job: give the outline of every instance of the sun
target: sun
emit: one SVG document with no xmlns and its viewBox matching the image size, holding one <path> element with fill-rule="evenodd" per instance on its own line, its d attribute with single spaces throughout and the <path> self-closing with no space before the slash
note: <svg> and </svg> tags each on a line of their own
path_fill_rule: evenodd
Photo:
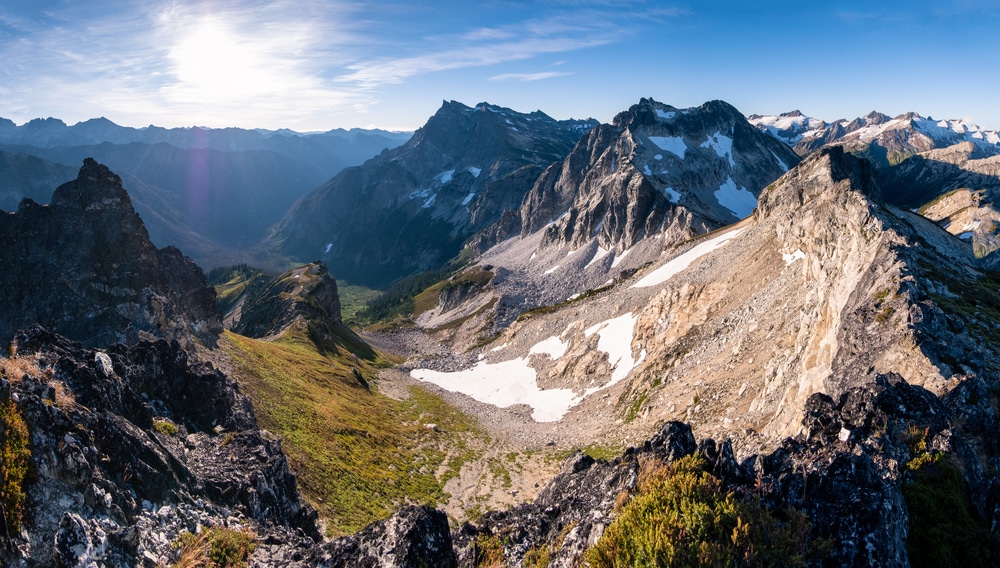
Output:
<svg viewBox="0 0 1000 568">
<path fill-rule="evenodd" d="M 173 63 L 173 72 L 179 81 L 206 99 L 231 96 L 243 96 L 268 89 L 268 73 L 262 64 L 262 55 L 253 42 L 240 37 L 225 25 L 213 20 L 205 20 L 183 35 L 169 51 L 169 57 Z"/>
</svg>

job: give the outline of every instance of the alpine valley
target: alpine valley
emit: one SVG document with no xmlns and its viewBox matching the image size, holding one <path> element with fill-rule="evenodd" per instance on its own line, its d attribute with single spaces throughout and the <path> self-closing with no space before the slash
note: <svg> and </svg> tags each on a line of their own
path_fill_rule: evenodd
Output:
<svg viewBox="0 0 1000 568">
<path fill-rule="evenodd" d="M 0 295 L 0 334 L 8 349 L 0 359 L 1 537 L 3 566 L 559 567 L 598 566 L 996 566 L 1000 559 L 1000 135 L 963 121 L 879 114 L 830 122 L 793 113 L 748 116 L 722 100 L 680 109 L 645 97 L 606 124 L 448 101 L 412 135 L 379 131 L 294 132 L 120 127 L 102 118 L 70 126 L 55 119 L 0 124 Z"/>
</svg>

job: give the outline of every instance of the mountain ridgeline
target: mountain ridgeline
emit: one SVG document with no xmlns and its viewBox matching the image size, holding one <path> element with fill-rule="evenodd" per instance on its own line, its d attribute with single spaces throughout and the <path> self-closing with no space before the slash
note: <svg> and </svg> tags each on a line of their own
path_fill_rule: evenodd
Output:
<svg viewBox="0 0 1000 568">
<path fill-rule="evenodd" d="M 0 118 L 0 208 L 14 209 L 24 196 L 42 204 L 49 202 L 54 187 L 75 177 L 76 167 L 84 158 L 93 158 L 115 170 L 121 176 L 137 211 L 143 216 L 152 241 L 159 246 L 178 246 L 205 268 L 251 260 L 273 266 L 282 266 L 282 259 L 265 258 L 251 251 L 266 232 L 296 200 L 345 168 L 360 163 L 386 148 L 396 147 L 409 138 L 409 134 L 354 129 L 305 134 L 289 131 L 194 128 L 165 129 L 152 126 L 140 129 L 119 126 L 106 119 L 95 119 L 69 126 L 57 119 L 36 119 L 20 126 Z"/>
<path fill-rule="evenodd" d="M 123 178 L 88 156 L 73 180 L 57 186 L 47 206 L 28 198 L 0 217 L 0 338 L 11 346 L 0 362 L 1 564 L 16 566 L 161 566 L 215 554 L 216 537 L 249 566 L 521 567 L 697 564 L 795 566 L 995 566 L 1000 556 L 1000 274 L 996 273 L 1000 138 L 970 124 L 907 115 L 825 123 L 797 113 L 748 119 L 722 100 L 683 110 L 644 98 L 606 125 L 448 101 L 409 141 L 345 170 L 294 203 L 253 252 L 308 261 L 273 278 L 247 264 L 214 271 L 225 320 L 199 266 L 174 247 L 156 248 L 125 186 L 143 187 L 144 149 L 156 146 L 155 170 L 202 153 L 262 176 L 243 160 L 264 160 L 277 133 L 219 132 L 215 143 L 177 141 L 196 131 L 128 130 L 100 120 L 69 127 L 55 120 L 0 125 L 0 140 L 33 145 L 51 158 L 102 146 L 132 170 Z M 402 324 L 356 334 L 343 326 L 337 278 L 379 288 L 416 274 Z M 13 193 L 33 191 L 68 172 L 36 155 L 5 153 L 0 166 L 21 174 Z M 148 214 L 182 232 L 201 222 L 163 207 Z M 512 502 L 485 510 L 477 482 L 488 480 Z M 322 526 L 358 527 L 395 509 L 391 516 L 340 538 L 323 538 Z M 568 455 L 561 467 L 525 474 L 522 465 Z M 214 147 L 225 140 L 258 145 L 235 152 Z M 175 172 L 161 174 L 186 191 L 194 186 Z M 169 205 L 170 194 L 150 185 L 148 195 Z M 256 206 L 279 207 L 263 188 Z M 597 459 L 571 449 L 585 446 L 611 459 Z M 53 146 L 56 139 L 79 141 L 75 149 Z M 211 230 L 236 230 L 216 219 Z"/>
<path fill-rule="evenodd" d="M 405 145 L 384 152 L 359 166 L 343 171 L 326 184 L 299 201 L 274 228 L 268 242 L 279 252 L 301 261 L 322 258 L 336 278 L 379 288 L 410 274 L 439 268 L 457 254 L 466 239 L 478 230 L 498 220 L 503 212 L 518 206 L 544 168 L 566 156 L 582 135 L 596 125 L 596 121 L 557 121 L 540 112 L 524 114 L 485 103 L 471 108 L 453 101 L 445 103 Z"/>
</svg>

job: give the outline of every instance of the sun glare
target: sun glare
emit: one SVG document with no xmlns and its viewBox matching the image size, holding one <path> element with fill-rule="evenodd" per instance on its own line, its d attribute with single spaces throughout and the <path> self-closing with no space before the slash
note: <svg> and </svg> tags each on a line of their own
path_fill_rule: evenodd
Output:
<svg viewBox="0 0 1000 568">
<path fill-rule="evenodd" d="M 268 90 L 267 70 L 262 66 L 260 49 L 251 42 L 239 37 L 224 26 L 214 22 L 204 22 L 180 39 L 170 51 L 169 55 L 174 63 L 174 71 L 178 79 L 187 86 L 197 91 L 201 97 L 212 98 L 223 96 L 242 96 Z"/>
</svg>

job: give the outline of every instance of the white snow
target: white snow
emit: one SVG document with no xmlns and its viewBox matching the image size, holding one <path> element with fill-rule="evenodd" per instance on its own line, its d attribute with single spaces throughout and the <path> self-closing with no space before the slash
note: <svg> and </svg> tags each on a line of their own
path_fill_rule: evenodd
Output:
<svg viewBox="0 0 1000 568">
<path fill-rule="evenodd" d="M 581 398 L 568 388 L 552 389 L 540 389 L 537 384 L 537 375 L 534 369 L 529 366 L 526 358 L 516 358 L 509 361 L 494 363 L 479 362 L 470 369 L 454 372 L 443 372 L 426 369 L 414 369 L 410 373 L 414 378 L 432 383 L 444 389 L 465 394 L 479 401 L 501 407 L 506 407 L 516 404 L 525 404 L 533 407 L 532 418 L 538 422 L 551 422 L 560 420 L 571 407 L 579 403 Z"/>
<path fill-rule="evenodd" d="M 529 355 L 536 354 L 541 354 L 548 355 L 550 359 L 557 360 L 565 354 L 569 346 L 568 342 L 563 342 L 558 336 L 552 336 L 533 346 L 529 351 Z"/>
<path fill-rule="evenodd" d="M 750 192 L 744 188 L 738 188 L 730 176 L 721 186 L 713 193 L 719 204 L 733 212 L 740 219 L 745 218 L 751 214 L 757 205 L 757 198 Z"/>
<path fill-rule="evenodd" d="M 732 147 L 733 139 L 722 134 L 720 130 L 715 133 L 699 146 L 706 148 L 712 148 L 718 156 L 725 158 L 728 157 L 731 167 L 735 167 L 735 162 L 732 155 Z"/>
<path fill-rule="evenodd" d="M 615 268 L 619 264 L 622 262 L 629 253 L 631 249 L 623 251 L 620 255 L 616 255 L 612 263 L 611 268 Z"/>
<path fill-rule="evenodd" d="M 442 184 L 442 185 L 450 183 L 452 179 L 455 170 L 453 169 L 441 173 L 433 178 Z"/>
<path fill-rule="evenodd" d="M 718 236 L 712 239 L 700 243 L 690 250 L 673 259 L 651 272 L 634 284 L 632 288 L 650 287 L 660 285 L 687 268 L 698 259 L 712 251 L 716 250 L 741 233 L 745 229 L 741 228 Z"/>
<path fill-rule="evenodd" d="M 649 136 L 649 140 L 654 144 L 661 149 L 672 153 L 683 159 L 687 148 L 687 146 L 683 138 L 675 137 Z"/>
<path fill-rule="evenodd" d="M 973 237 L 974 233 L 972 232 L 964 232 L 960 234 L 959 233 L 958 238 L 964 240 L 971 240 Z"/>
<path fill-rule="evenodd" d="M 433 206 L 436 200 L 437 193 L 436 193 L 432 195 L 422 204 L 421 208 L 429 208 Z"/>
<path fill-rule="evenodd" d="M 598 350 L 606 352 L 612 369 L 612 379 L 610 383 L 606 384 L 603 388 L 609 387 L 626 377 L 645 357 L 645 352 L 641 353 L 639 359 L 632 359 L 632 350 L 633 330 L 638 317 L 630 312 L 618 317 L 597 324 L 585 330 L 585 337 L 598 333 Z"/>
<path fill-rule="evenodd" d="M 668 197 L 671 203 L 678 203 L 681 196 L 679 192 L 669 187 L 665 187 L 663 190 Z"/>
<path fill-rule="evenodd" d="M 326 246 L 324 253 L 324 254 L 329 253 L 332 248 L 332 243 L 328 243 Z"/>
<path fill-rule="evenodd" d="M 649 176 L 653 175 L 652 174 L 652 172 L 650 169 L 648 165 L 643 165 L 643 171 L 644 175 Z"/>
<path fill-rule="evenodd" d="M 663 155 L 661 154 L 657 154 L 653 156 L 654 160 L 656 160 L 658 161 L 663 159 Z"/>
<path fill-rule="evenodd" d="M 787 266 L 793 263 L 794 261 L 805 258 L 805 253 L 800 249 L 798 249 L 792 253 L 783 253 L 782 257 L 786 265 Z"/>
<path fill-rule="evenodd" d="M 584 269 L 588 268 L 588 267 L 597 262 L 606 256 L 610 251 L 601 247 L 598 247 L 596 252 L 592 259 L 585 265 Z"/>
<path fill-rule="evenodd" d="M 426 197 L 430 192 L 430 188 L 420 189 L 412 191 L 408 194 L 409 199 L 413 199 L 418 197 L 422 198 Z"/>
<path fill-rule="evenodd" d="M 658 117 L 664 119 L 668 120 L 673 119 L 676 115 L 676 111 L 665 111 L 661 109 L 656 109 L 656 113 Z"/>
<path fill-rule="evenodd" d="M 549 269 L 544 272 L 545 275 L 551 274 L 560 268 L 560 265 L 555 265 Z"/>
<path fill-rule="evenodd" d="M 461 204 L 462 205 L 464 206 L 471 202 L 475 195 L 475 192 L 470 192 L 463 200 Z"/>
<path fill-rule="evenodd" d="M 475 177 L 478 178 L 481 172 L 481 168 L 474 167 L 470 167 L 466 170 L 470 173 Z"/>
<path fill-rule="evenodd" d="M 784 172 L 788 172 L 789 168 L 772 150 L 771 152 L 773 156 L 777 161 L 780 166 L 783 170 Z"/>
</svg>

